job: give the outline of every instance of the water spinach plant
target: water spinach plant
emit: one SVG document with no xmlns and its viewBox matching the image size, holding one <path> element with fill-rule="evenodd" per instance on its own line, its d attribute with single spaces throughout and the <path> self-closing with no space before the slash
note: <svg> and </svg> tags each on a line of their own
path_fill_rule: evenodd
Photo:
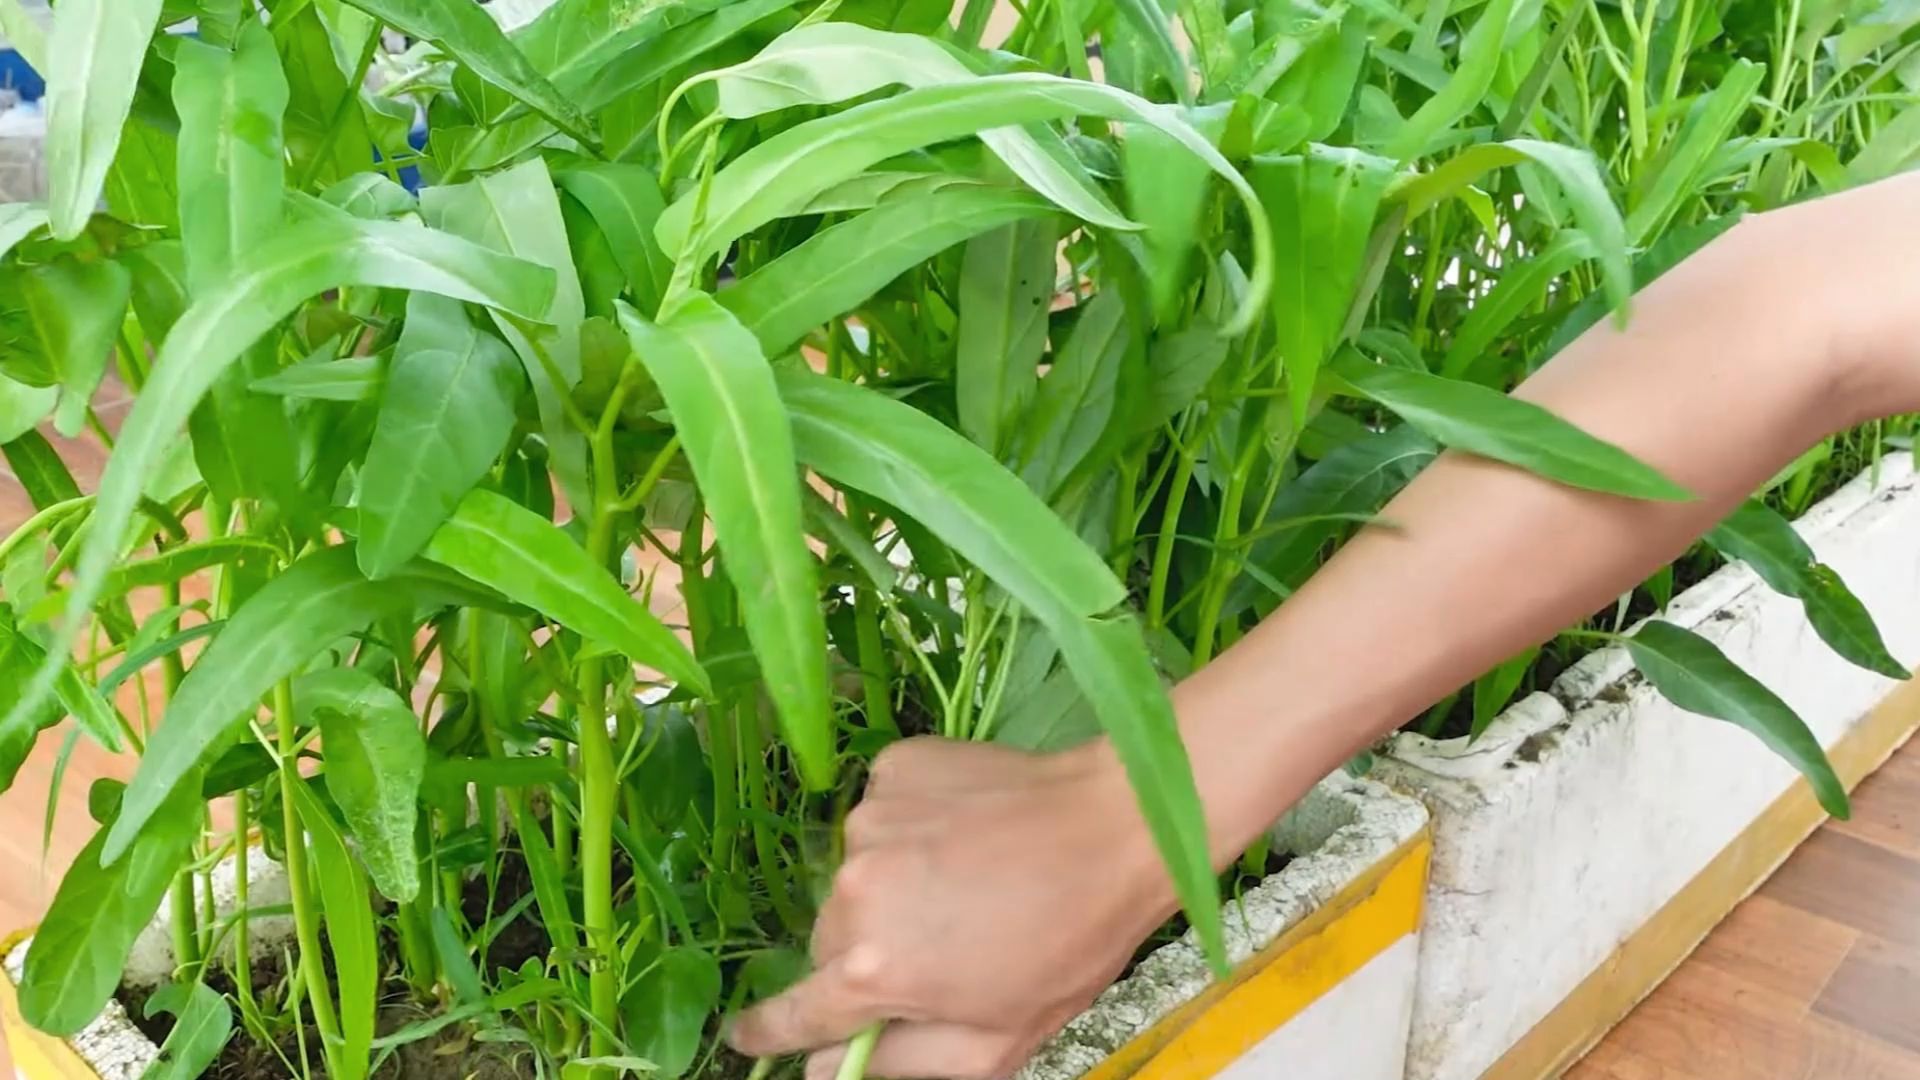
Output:
<svg viewBox="0 0 1920 1080">
<path fill-rule="evenodd" d="M 21 1006 L 43 1031 L 75 1033 L 113 998 L 138 933 L 164 912 L 175 971 L 147 1003 L 167 1044 L 154 1076 L 733 1075 L 718 1018 L 803 973 L 807 932 L 866 760 L 905 734 L 1048 749 L 1104 732 L 1122 756 L 1198 939 L 1219 956 L 1220 919 L 1198 802 L 1163 687 L 1234 642 L 1445 446 L 1635 499 L 1690 497 L 1651 467 L 1502 392 L 1743 211 L 1888 174 L 1920 151 L 1910 14 L 1745 0 L 1260 3 L 1044 0 L 1004 11 L 983 0 L 560 0 L 515 26 L 475 4 L 391 0 L 60 0 L 49 32 L 0 0 L 0 24 L 49 79 L 48 200 L 0 207 L 0 448 L 38 511 L 0 544 L 0 781 L 56 726 L 139 759 L 129 781 L 90 792 L 97 827 L 28 948 Z M 1824 639 L 1863 666 L 1899 674 L 1863 609 L 1780 516 L 1831 467 L 1812 457 L 1710 538 L 1804 604 Z M 1657 620 L 1626 641 L 1647 677 L 1682 704 L 1750 728 L 1793 760 L 1836 812 L 1846 796 L 1804 723 L 1702 638 Z M 1530 652 L 1462 692 L 1476 731 L 1539 670 Z M 97 490 L 83 493 L 47 432 L 111 446 Z M 267 863 L 283 868 L 288 902 L 250 905 L 245 884 Z M 104 383 L 134 395 L 117 433 L 92 408 Z M 241 885 L 231 911 L 210 902 L 223 863 Z"/>
</svg>

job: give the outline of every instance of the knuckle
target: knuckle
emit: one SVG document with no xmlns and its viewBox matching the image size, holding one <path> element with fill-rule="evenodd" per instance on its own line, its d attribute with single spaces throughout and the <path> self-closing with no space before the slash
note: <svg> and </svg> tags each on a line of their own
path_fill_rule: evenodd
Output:
<svg viewBox="0 0 1920 1080">
<path fill-rule="evenodd" d="M 894 974 L 886 950 L 872 941 L 862 941 L 850 947 L 843 958 L 843 970 L 847 985 L 858 993 L 870 997 L 880 996 L 890 987 Z"/>
<path fill-rule="evenodd" d="M 857 850 L 871 846 L 877 842 L 883 830 L 883 811 L 877 803 L 869 801 L 856 805 L 847 815 L 843 824 L 845 839 L 849 848 Z"/>
</svg>

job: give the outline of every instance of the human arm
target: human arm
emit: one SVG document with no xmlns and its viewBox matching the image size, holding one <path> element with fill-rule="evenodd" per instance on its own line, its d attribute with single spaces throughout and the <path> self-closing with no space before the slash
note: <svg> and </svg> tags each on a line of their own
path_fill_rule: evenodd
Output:
<svg viewBox="0 0 1920 1080">
<path fill-rule="evenodd" d="M 1175 690 L 1175 707 L 1205 806 L 1214 863 L 1224 865 L 1338 763 L 1483 670 L 1591 612 L 1682 551 L 1772 474 L 1822 437 L 1873 416 L 1920 410 L 1920 276 L 1909 264 L 1920 243 L 1920 176 L 1749 219 L 1641 293 L 1629 328 L 1594 327 L 1517 393 L 1655 465 L 1699 497 L 1683 504 L 1638 502 L 1567 488 L 1479 458 L 1445 454 L 1382 512 L 1396 527 L 1364 530 L 1259 628 Z M 1139 939 L 1174 909 L 1173 893 L 1106 743 L 1043 759 L 991 748 L 911 742 L 882 757 L 867 799 L 849 822 L 848 856 L 816 936 L 820 973 L 794 992 L 743 1018 L 735 1039 L 756 1053 L 825 1047 L 879 1018 L 894 1020 L 873 1063 L 879 1076 L 1002 1076 L 1114 977 Z"/>
</svg>

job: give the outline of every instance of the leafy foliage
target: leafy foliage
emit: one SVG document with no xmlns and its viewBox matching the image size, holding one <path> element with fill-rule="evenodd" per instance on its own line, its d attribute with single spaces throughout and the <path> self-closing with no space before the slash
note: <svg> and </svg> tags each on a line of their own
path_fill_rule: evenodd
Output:
<svg viewBox="0 0 1920 1080">
<path fill-rule="evenodd" d="M 0 207 L 0 446 L 37 510 L 0 550 L 0 782 L 64 716 L 97 742 L 140 750 L 132 781 L 100 790 L 101 831 L 69 874 L 29 959 L 22 1008 L 47 1031 L 75 1031 L 106 1002 L 135 935 L 172 891 L 179 980 L 155 1002 L 178 1017 L 163 1075 L 191 1076 L 232 1036 L 299 1046 L 344 1078 L 409 1042 L 464 1028 L 555 1076 L 716 1074 L 718 1014 L 797 978 L 834 827 L 878 749 L 913 733 L 1053 749 L 1102 731 L 1116 747 L 1202 943 L 1220 956 L 1220 918 L 1198 799 L 1164 688 L 1247 632 L 1445 447 L 1629 498 L 1687 498 L 1655 469 L 1504 392 L 1744 213 L 1891 173 L 1920 158 L 1913 17 L 1901 6 L 1630 0 L 1605 5 L 1268 2 L 1033 4 L 993 21 L 990 6 L 781 0 L 560 0 L 511 30 L 473 3 L 325 0 L 255 9 L 229 0 L 62 0 L 49 39 L 22 42 L 51 67 L 48 201 Z M 1804 607 L 1819 636 L 1863 668 L 1901 676 L 1865 609 L 1785 523 L 1877 430 L 1810 454 L 1709 537 Z M 1751 729 L 1842 811 L 1845 793 L 1803 722 L 1707 641 L 1655 620 L 1625 644 L 1675 703 Z M 227 852 L 286 864 L 299 949 L 287 984 L 219 1001 L 208 970 L 248 960 L 248 918 L 199 922 L 192 889 Z M 84 495 L 40 430 L 105 430 L 91 403 L 109 381 L 135 395 L 96 495 Z M 1512 658 L 1462 692 L 1474 735 L 1582 633 Z M 375 1010 L 391 994 L 441 1011 L 375 1039 Z M 246 848 L 204 831 L 206 798 L 231 795 Z"/>
</svg>

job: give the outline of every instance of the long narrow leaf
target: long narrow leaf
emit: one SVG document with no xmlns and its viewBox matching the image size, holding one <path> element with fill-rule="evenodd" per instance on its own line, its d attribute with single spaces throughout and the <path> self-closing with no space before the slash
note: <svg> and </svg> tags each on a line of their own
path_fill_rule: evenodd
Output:
<svg viewBox="0 0 1920 1080">
<path fill-rule="evenodd" d="M 136 83 L 159 18 L 163 0 L 65 0 L 57 7 L 47 45 L 48 57 L 57 58 L 48 74 L 46 158 L 49 190 L 48 212 L 55 239 L 71 240 L 84 229 L 99 202 L 132 107 Z"/>
<path fill-rule="evenodd" d="M 1728 557 L 1746 562 L 1773 590 L 1802 601 L 1808 619 L 1822 639 L 1840 655 L 1863 668 L 1900 680 L 1909 677 L 1909 669 L 1890 654 L 1870 612 L 1831 569 L 1819 563 L 1813 550 L 1787 520 L 1758 500 L 1750 500 L 1707 535 L 1708 542 Z"/>
<path fill-rule="evenodd" d="M 1735 724 L 1758 736 L 1765 744 L 1806 776 L 1822 806 L 1837 819 L 1850 816 L 1848 795 L 1816 737 L 1791 707 L 1726 657 L 1715 645 L 1698 635 L 1667 622 L 1651 621 L 1624 642 L 1639 670 L 1659 692 L 1679 708 Z"/>
<path fill-rule="evenodd" d="M 779 355 L 814 328 L 853 309 L 904 272 L 948 248 L 1003 225 L 1053 213 L 1052 205 L 1028 192 L 971 183 L 945 187 L 923 194 L 889 198 L 865 213 L 821 231 L 717 294 L 716 299 L 755 334 L 767 355 Z"/>
<path fill-rule="evenodd" d="M 506 445 L 515 425 L 514 404 L 525 382 L 517 359 L 507 343 L 475 326 L 460 302 L 425 292 L 409 297 L 405 327 L 396 347 L 361 477 L 359 559 L 362 570 L 371 578 L 386 577 L 417 555 L 470 489 L 484 477 Z"/>
<path fill-rule="evenodd" d="M 694 196 L 683 196 L 664 212 L 655 231 L 663 249 L 682 258 L 716 255 L 732 239 L 807 205 L 817 194 L 882 160 L 924 146 L 968 136 L 992 128 L 1088 115 L 1144 124 L 1165 133 L 1207 163 L 1233 189 L 1245 210 L 1255 260 L 1244 299 L 1223 330 L 1235 336 L 1253 325 L 1271 289 L 1273 255 L 1271 234 L 1257 198 L 1235 168 L 1204 138 L 1167 109 L 1107 86 L 1035 74 L 1010 74 L 918 88 L 793 127 L 753 146 L 714 176 L 700 233 L 692 236 Z"/>
<path fill-rule="evenodd" d="M 1381 404 L 1444 445 L 1508 463 L 1575 487 L 1635 498 L 1685 502 L 1693 496 L 1658 471 L 1613 444 L 1591 435 L 1536 405 L 1477 385 L 1369 362 L 1351 355 L 1335 365 L 1336 374 L 1363 396 Z"/>
<path fill-rule="evenodd" d="M 778 379 L 804 463 L 834 481 L 877 497 L 915 519 L 989 575 L 1046 627 L 1095 709 L 1130 777 L 1146 821 L 1170 869 L 1179 897 L 1212 958 L 1223 957 L 1221 921 L 1199 799 L 1171 709 L 1137 624 L 1115 611 L 1126 593 L 1098 556 L 1019 480 L 980 449 L 918 410 L 869 390 L 804 372 L 783 370 Z"/>
<path fill-rule="evenodd" d="M 783 732 L 811 789 L 830 787 L 836 766 L 831 705 L 827 680 L 825 623 L 819 603 L 817 571 L 805 540 L 798 474 L 789 424 L 770 370 L 752 334 L 707 295 L 693 294 L 660 324 L 650 323 L 623 303 L 619 320 L 662 393 L 703 494 L 725 565 L 740 594 L 747 631 L 769 693 L 781 717 Z"/>
<path fill-rule="evenodd" d="M 480 488 L 469 493 L 425 548 L 425 556 L 593 640 L 612 646 L 631 659 L 654 668 L 665 677 L 705 695 L 712 689 L 705 673 L 679 639 L 587 555 L 584 549 L 552 522 L 498 494 Z"/>
</svg>

